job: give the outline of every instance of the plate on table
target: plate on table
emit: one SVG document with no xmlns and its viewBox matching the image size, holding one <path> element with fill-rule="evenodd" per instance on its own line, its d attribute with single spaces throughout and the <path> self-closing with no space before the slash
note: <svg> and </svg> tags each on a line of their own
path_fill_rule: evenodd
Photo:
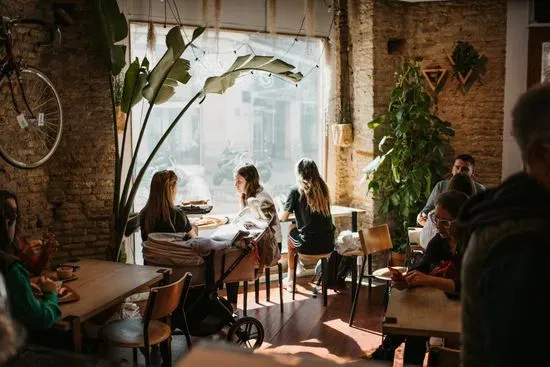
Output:
<svg viewBox="0 0 550 367">
<path fill-rule="evenodd" d="M 220 226 L 226 223 L 226 220 L 215 217 L 210 217 L 206 216 L 192 222 L 192 225 L 193 224 L 199 227 L 212 226 Z"/>
<path fill-rule="evenodd" d="M 80 300 L 80 295 L 70 287 L 61 284 L 57 284 L 59 288 L 58 295 L 58 303 L 61 304 L 73 302 Z M 41 299 L 43 296 L 42 292 L 38 288 L 33 288 L 33 293 L 37 298 Z M 59 281 L 55 283 L 62 283 Z"/>
<path fill-rule="evenodd" d="M 384 267 L 386 268 L 380 268 L 373 272 L 373 276 L 379 279 L 384 280 L 390 281 L 391 279 L 391 275 L 390 271 L 388 267 Z M 407 267 L 393 266 L 392 267 L 392 268 L 397 270 L 404 274 L 406 273 L 408 269 Z"/>
</svg>

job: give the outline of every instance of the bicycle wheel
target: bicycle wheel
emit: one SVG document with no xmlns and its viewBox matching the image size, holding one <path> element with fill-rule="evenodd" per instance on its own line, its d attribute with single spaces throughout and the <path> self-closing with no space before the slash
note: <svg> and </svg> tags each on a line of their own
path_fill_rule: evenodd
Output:
<svg viewBox="0 0 550 367">
<path fill-rule="evenodd" d="M 20 89 L 15 72 L 9 77 L 4 77 L 0 82 L 0 132 L 0 155 L 11 164 L 19 168 L 28 169 L 39 167 L 50 159 L 59 145 L 62 133 L 63 123 L 63 115 L 59 96 L 52 82 L 40 71 L 34 68 L 20 68 L 21 85 Z"/>
</svg>

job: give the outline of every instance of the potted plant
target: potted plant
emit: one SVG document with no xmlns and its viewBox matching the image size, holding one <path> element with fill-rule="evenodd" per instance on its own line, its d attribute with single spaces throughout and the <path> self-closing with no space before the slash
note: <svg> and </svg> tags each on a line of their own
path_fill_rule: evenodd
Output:
<svg viewBox="0 0 550 367">
<path fill-rule="evenodd" d="M 350 122 L 341 121 L 341 122 L 331 125 L 332 134 L 333 140 L 333 145 L 341 147 L 349 147 L 353 142 L 353 128 Z"/>
<path fill-rule="evenodd" d="M 119 260 L 123 254 L 122 247 L 124 235 L 137 191 L 143 177 L 150 163 L 164 142 L 190 107 L 197 102 L 201 103 L 210 93 L 221 94 L 234 85 L 238 77 L 254 71 L 263 71 L 296 83 L 302 79 L 303 75 L 294 71 L 294 66 L 272 56 L 243 55 L 237 57 L 232 66 L 224 73 L 218 76 L 209 77 L 204 84 L 182 108 L 157 142 L 142 167 L 136 168 L 138 153 L 153 109 L 156 105 L 166 102 L 173 96 L 178 85 L 185 84 L 191 79 L 190 62 L 181 56 L 188 47 L 194 47 L 193 43 L 206 29 L 202 27 L 195 28 L 190 40 L 184 40 L 179 25 L 171 28 L 166 37 L 167 50 L 151 71 L 146 57 L 140 61 L 137 57 L 127 68 L 122 79 L 119 75 L 125 67 L 126 46 L 117 44 L 128 36 L 128 28 L 126 17 L 120 11 L 116 0 L 95 0 L 96 11 L 99 27 L 98 33 L 105 60 L 111 95 L 112 121 L 114 130 L 115 162 L 113 204 L 113 222 L 114 236 L 110 251 L 111 260 Z M 138 138 L 131 157 L 126 157 L 129 165 L 123 165 L 126 145 L 130 140 L 127 136 L 128 122 L 131 108 L 144 99 L 148 106 L 138 134 Z M 122 141 L 119 145 L 117 130 L 117 114 L 116 110 L 117 96 L 116 80 L 123 80 L 120 98 L 120 111 L 125 113 Z"/>
<path fill-rule="evenodd" d="M 485 72 L 485 68 L 488 61 L 486 57 L 478 53 L 473 46 L 469 42 L 458 41 L 453 51 L 452 55 L 448 56 L 450 62 L 452 66 L 452 74 L 454 78 L 458 80 L 462 92 L 465 93 L 470 89 L 476 80 L 482 82 L 481 77 Z"/>
<path fill-rule="evenodd" d="M 368 123 L 369 129 L 382 128 L 384 134 L 379 143 L 376 158 L 362 171 L 365 173 L 369 191 L 372 190 L 380 205 L 380 214 L 388 221 L 394 245 L 394 251 L 402 254 L 403 261 L 408 239 L 407 229 L 416 223 L 416 216 L 423 206 L 431 192 L 432 186 L 445 172 L 442 160 L 445 154 L 450 137 L 455 135 L 450 123 L 437 117 L 434 101 L 426 91 L 418 60 L 410 60 L 403 63 L 396 77 L 395 85 L 391 91 L 389 105 L 387 114 L 376 118 Z"/>
</svg>

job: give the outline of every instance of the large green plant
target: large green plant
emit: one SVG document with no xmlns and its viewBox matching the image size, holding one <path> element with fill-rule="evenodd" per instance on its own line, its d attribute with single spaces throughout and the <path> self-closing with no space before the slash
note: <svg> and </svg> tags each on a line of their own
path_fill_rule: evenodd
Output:
<svg viewBox="0 0 550 367">
<path fill-rule="evenodd" d="M 417 213 L 421 210 L 431 191 L 433 185 L 444 172 L 443 160 L 450 137 L 455 135 L 450 123 L 436 116 L 434 102 L 426 91 L 418 61 L 404 61 L 396 78 L 395 85 L 391 92 L 387 114 L 379 117 L 368 123 L 369 128 L 383 128 L 383 135 L 378 146 L 378 153 L 374 160 L 364 169 L 368 184 L 368 189 L 373 191 L 380 204 L 380 214 L 389 220 L 395 250 L 402 252 L 407 244 L 407 227 L 415 225 Z"/>
<path fill-rule="evenodd" d="M 112 260 L 118 260 L 121 253 L 121 248 L 126 227 L 137 191 L 146 170 L 163 143 L 189 108 L 198 100 L 203 101 L 207 94 L 212 93 L 222 94 L 233 85 L 238 77 L 250 71 L 263 71 L 298 82 L 303 78 L 302 74 L 294 71 L 294 66 L 271 56 L 246 55 L 237 57 L 232 66 L 221 75 L 208 78 L 203 86 L 183 107 L 164 132 L 141 168 L 137 172 L 137 176 L 133 176 L 141 143 L 154 106 L 167 101 L 174 95 L 176 87 L 181 84 L 187 84 L 191 77 L 189 61 L 181 57 L 184 52 L 206 30 L 201 27 L 195 29 L 189 42 L 185 43 L 179 25 L 170 29 L 166 37 L 167 50 L 152 70 L 147 59 L 140 60 L 136 58 L 128 67 L 124 74 L 121 101 L 121 111 L 127 113 L 122 141 L 119 145 L 116 125 L 115 100 L 115 89 L 112 81 L 125 68 L 125 46 L 116 44 L 127 38 L 128 30 L 126 18 L 120 11 L 116 0 L 95 0 L 97 18 L 100 25 L 101 42 L 109 75 L 115 148 L 116 152 L 115 159 L 114 191 L 113 198 L 113 222 L 115 235 L 110 249 Z M 144 99 L 148 102 L 148 106 L 128 168 L 123 170 L 124 153 L 127 140 L 127 130 L 131 107 Z"/>
</svg>

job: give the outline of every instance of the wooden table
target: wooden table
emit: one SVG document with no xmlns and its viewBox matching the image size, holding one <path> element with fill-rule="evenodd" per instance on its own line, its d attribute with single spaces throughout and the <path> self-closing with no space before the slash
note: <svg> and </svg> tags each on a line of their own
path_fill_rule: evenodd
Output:
<svg viewBox="0 0 550 367">
<path fill-rule="evenodd" d="M 357 219 L 357 214 L 366 212 L 364 209 L 354 208 L 335 205 L 331 205 L 331 214 L 333 218 L 351 216 L 352 222 L 351 229 L 354 233 L 358 230 Z M 235 217 L 235 213 L 230 214 L 213 214 L 199 215 L 191 214 L 187 217 L 213 217 L 217 218 L 222 219 L 226 222 L 230 221 Z M 207 225 L 205 226 L 199 226 L 199 229 L 215 229 L 220 225 Z M 291 221 L 296 219 L 293 213 L 291 213 L 288 220 Z"/>
<path fill-rule="evenodd" d="M 461 332 L 461 305 L 460 301 L 450 299 L 439 289 L 428 287 L 416 287 L 401 291 L 392 288 L 386 315 L 386 319 L 391 318 L 395 318 L 397 322 L 393 323 L 383 322 L 383 334 L 394 334 L 431 337 L 431 336 L 447 338 L 454 340 L 458 340 Z"/>
<path fill-rule="evenodd" d="M 112 262 L 88 259 L 83 259 L 76 263 L 70 263 L 70 265 L 77 265 L 81 268 L 74 274 L 79 278 L 67 284 L 81 296 L 79 301 L 60 305 L 62 319 L 55 324 L 53 328 L 72 332 L 75 352 L 81 352 L 81 324 L 96 315 L 124 301 L 124 299 L 133 294 L 138 289 L 145 286 L 152 286 L 163 279 L 163 273 L 158 271 L 165 268 L 124 264 Z"/>
</svg>

